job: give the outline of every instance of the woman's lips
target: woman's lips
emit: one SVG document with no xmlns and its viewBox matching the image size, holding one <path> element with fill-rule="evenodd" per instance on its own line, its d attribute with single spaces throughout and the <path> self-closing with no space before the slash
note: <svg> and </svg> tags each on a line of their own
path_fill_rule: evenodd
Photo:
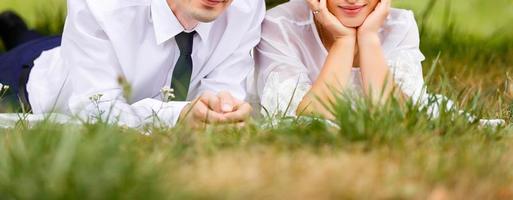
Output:
<svg viewBox="0 0 513 200">
<path fill-rule="evenodd" d="M 202 1 L 204 5 L 210 7 L 214 7 L 218 5 L 219 4 L 223 3 L 226 0 L 204 0 Z"/>
<path fill-rule="evenodd" d="M 346 15 L 351 16 L 355 16 L 359 14 L 360 12 L 366 5 L 346 5 L 342 6 L 339 6 Z"/>
</svg>

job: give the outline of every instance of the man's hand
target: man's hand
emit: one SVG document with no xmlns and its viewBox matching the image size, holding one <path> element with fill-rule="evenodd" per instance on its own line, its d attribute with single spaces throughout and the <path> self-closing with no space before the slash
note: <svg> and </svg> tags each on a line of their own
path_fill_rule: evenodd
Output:
<svg viewBox="0 0 513 200">
<path fill-rule="evenodd" d="M 252 111 L 252 107 L 247 103 L 233 97 L 229 92 L 223 91 L 218 94 L 221 110 L 228 123 L 234 123 L 241 126 L 245 124 L 245 123 L 249 118 Z"/>
<path fill-rule="evenodd" d="M 201 128 L 208 124 L 222 123 L 226 121 L 226 117 L 225 117 L 220 113 L 219 100 L 217 96 L 210 92 L 204 92 L 201 96 L 197 98 L 185 107 L 182 111 L 179 118 L 179 122 L 183 123 L 188 126 L 194 128 Z"/>
<path fill-rule="evenodd" d="M 247 103 L 237 99 L 227 92 L 220 92 L 217 96 L 211 92 L 206 92 L 185 107 L 181 112 L 179 121 L 184 123 L 188 126 L 194 128 L 203 128 L 207 125 L 214 124 L 236 124 L 242 126 L 249 117 L 252 110 L 251 106 Z"/>
</svg>

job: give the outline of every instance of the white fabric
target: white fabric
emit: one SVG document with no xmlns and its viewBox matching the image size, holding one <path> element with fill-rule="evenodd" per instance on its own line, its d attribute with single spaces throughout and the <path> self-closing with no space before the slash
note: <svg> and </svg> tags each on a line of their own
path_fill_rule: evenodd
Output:
<svg viewBox="0 0 513 200">
<path fill-rule="evenodd" d="M 313 16 L 304 0 L 293 0 L 268 11 L 262 26 L 262 40 L 255 50 L 256 68 L 256 95 L 260 96 L 260 101 L 263 108 L 261 112 L 265 115 L 270 114 L 271 116 L 279 113 L 295 117 L 295 112 L 302 99 L 318 76 L 323 66 L 328 53 L 321 41 L 315 26 Z M 419 37 L 417 25 L 412 12 L 406 10 L 392 9 L 388 18 L 379 33 L 383 50 L 396 82 L 405 94 L 417 101 L 425 94 L 421 63 L 425 58 L 419 49 Z M 361 77 L 359 68 L 353 68 L 351 82 L 351 88 L 357 93 L 361 93 L 362 89 Z"/>
<path fill-rule="evenodd" d="M 35 114 L 58 112 L 87 119 L 100 116 L 123 125 L 134 127 L 157 121 L 166 125 L 174 125 L 182 109 L 189 102 L 162 102 L 161 88 L 170 85 L 173 69 L 179 57 L 179 50 L 173 37 L 184 30 L 167 4 L 165 0 L 68 0 L 68 13 L 61 47 L 45 52 L 36 61 L 27 86 L 30 101 Z M 265 14 L 265 0 L 235 0 L 223 15 L 212 23 L 200 23 L 195 29 L 197 33 L 194 39 L 193 54 L 193 70 L 188 99 L 190 101 L 205 91 L 218 92 L 222 90 L 230 91 L 235 97 L 242 99 L 246 97 L 245 78 L 255 65 L 250 53 L 260 40 L 260 26 Z M 118 80 L 122 76 L 131 86 L 131 96 L 127 100 L 123 96 L 123 90 Z M 97 103 L 93 103 L 89 98 L 97 94 L 104 95 Z"/>
<path fill-rule="evenodd" d="M 49 122 L 61 124 L 71 124 L 76 125 L 80 124 L 80 121 L 73 119 L 68 116 L 60 114 L 36 114 L 38 115 L 19 113 L 14 113 L 12 114 L 0 114 L 0 128 L 14 128 L 18 124 L 22 123 L 26 123 L 30 127 L 31 127 L 39 123 L 45 122 Z"/>
</svg>

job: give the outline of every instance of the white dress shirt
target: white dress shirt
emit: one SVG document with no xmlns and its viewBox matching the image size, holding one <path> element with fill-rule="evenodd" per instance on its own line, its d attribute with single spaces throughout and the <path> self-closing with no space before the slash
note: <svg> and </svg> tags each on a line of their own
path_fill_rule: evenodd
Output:
<svg viewBox="0 0 513 200">
<path fill-rule="evenodd" d="M 306 93 L 310 90 L 311 86 L 316 80 L 325 62 L 328 52 L 321 41 L 315 25 L 313 15 L 304 0 L 293 0 L 268 11 L 262 26 L 262 40 L 255 50 L 256 68 L 255 82 L 252 95 L 258 95 L 261 105 L 266 109 L 261 109 L 262 114 L 267 115 L 285 114 L 293 117 L 297 108 Z M 417 25 L 412 12 L 406 10 L 392 9 L 384 25 L 379 33 L 384 54 L 393 73 L 396 82 L 405 94 L 417 100 L 424 92 L 424 83 L 421 62 L 425 59 L 419 48 L 419 37 Z M 360 68 L 353 68 L 350 83 L 352 90 L 361 94 L 362 88 Z"/>
<path fill-rule="evenodd" d="M 86 119 L 101 117 L 105 120 L 133 127 L 137 127 L 150 123 L 158 122 L 165 125 L 174 125 L 182 109 L 189 102 L 165 102 L 162 98 L 161 89 L 166 86 L 170 86 L 173 69 L 180 55 L 174 36 L 185 30 L 168 6 L 165 0 L 68 0 L 68 13 L 61 47 L 44 52 L 36 61 L 27 85 L 31 105 L 35 114 L 54 112 L 58 112 Z M 237 98 L 246 99 L 245 78 L 255 65 L 250 53 L 260 40 L 261 24 L 265 14 L 265 0 L 235 0 L 229 8 L 216 20 L 210 23 L 201 23 L 194 29 L 197 33 L 195 36 L 192 56 L 193 69 L 188 97 L 189 101 L 206 91 L 218 92 L 224 90 L 231 92 Z M 124 79 L 131 86 L 128 95 L 119 82 Z M 102 95 L 99 101 L 94 102 L 89 98 L 98 94 Z"/>
</svg>

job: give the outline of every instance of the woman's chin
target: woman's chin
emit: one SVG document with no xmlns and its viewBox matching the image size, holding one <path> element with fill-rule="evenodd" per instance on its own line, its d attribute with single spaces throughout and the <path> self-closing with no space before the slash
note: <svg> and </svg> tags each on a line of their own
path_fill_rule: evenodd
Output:
<svg viewBox="0 0 513 200">
<path fill-rule="evenodd" d="M 356 28 L 360 27 L 363 23 L 364 22 L 342 22 L 343 25 L 350 28 Z"/>
<path fill-rule="evenodd" d="M 361 24 L 349 24 L 344 26 L 347 26 L 345 27 L 352 28 L 359 28 L 357 27 L 361 26 Z"/>
<path fill-rule="evenodd" d="M 361 26 L 363 24 L 345 24 L 343 25 L 349 28 L 357 28 Z"/>
</svg>

